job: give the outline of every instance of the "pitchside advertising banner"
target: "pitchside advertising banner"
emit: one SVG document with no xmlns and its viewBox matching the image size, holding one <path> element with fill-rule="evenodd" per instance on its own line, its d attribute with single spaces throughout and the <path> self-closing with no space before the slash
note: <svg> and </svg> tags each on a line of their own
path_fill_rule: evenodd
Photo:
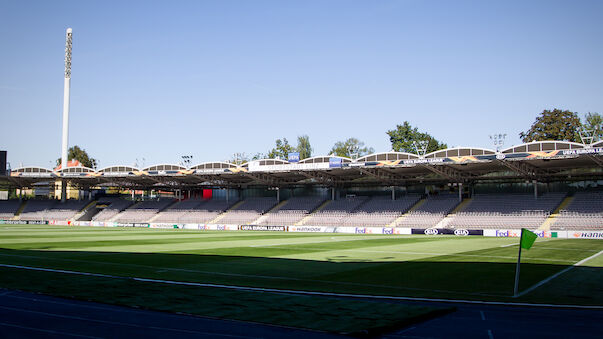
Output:
<svg viewBox="0 0 603 339">
<path fill-rule="evenodd" d="M 482 230 L 453 229 L 431 228 L 426 229 L 412 229 L 411 234 L 437 235 L 452 235 L 459 236 L 480 235 L 484 235 L 484 231 Z"/>
</svg>

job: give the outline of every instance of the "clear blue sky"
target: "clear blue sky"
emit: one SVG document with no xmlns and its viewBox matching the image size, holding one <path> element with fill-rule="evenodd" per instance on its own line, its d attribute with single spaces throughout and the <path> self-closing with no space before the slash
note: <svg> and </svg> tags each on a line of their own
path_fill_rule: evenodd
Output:
<svg viewBox="0 0 603 339">
<path fill-rule="evenodd" d="M 5 1 L 0 2 L 0 118 L 1 124 L 0 149 L 6 149 L 13 169 L 22 164 L 47 167 L 60 156 L 65 28 L 74 28 L 70 138 L 70 145 L 79 145 L 100 161 L 100 167 L 118 164 L 131 164 L 144 157 L 146 165 L 180 162 L 180 155 L 192 154 L 195 162 L 228 160 L 234 152 L 265 152 L 273 147 L 275 139 L 285 137 L 295 144 L 297 135 L 308 134 L 316 154 L 326 154 L 336 141 L 355 136 L 379 152 L 392 149 L 385 132 L 406 120 L 451 146 L 491 147 L 489 134 L 500 132 L 508 134 L 506 146 L 520 143 L 518 133 L 527 129 L 543 109 L 561 108 L 583 113 L 603 111 L 603 1 L 307 1 Z"/>
</svg>

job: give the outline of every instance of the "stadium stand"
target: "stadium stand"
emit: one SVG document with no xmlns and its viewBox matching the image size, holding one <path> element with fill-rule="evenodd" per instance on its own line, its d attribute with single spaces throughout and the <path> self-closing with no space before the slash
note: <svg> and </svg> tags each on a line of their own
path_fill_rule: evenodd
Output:
<svg viewBox="0 0 603 339">
<path fill-rule="evenodd" d="M 453 194 L 439 194 L 429 196 L 421 206 L 405 215 L 402 219 L 397 222 L 393 225 L 399 227 L 420 228 L 430 228 L 436 225 L 448 215 L 459 203 L 459 199 L 457 195 Z"/>
<path fill-rule="evenodd" d="M 257 220 L 260 216 L 268 211 L 278 203 L 274 197 L 254 197 L 245 199 L 241 204 L 227 211 L 220 220 L 220 223 L 225 224 L 247 224 Z"/>
<path fill-rule="evenodd" d="M 325 208 L 310 215 L 310 217 L 304 220 L 303 225 L 321 226 L 341 226 L 344 220 L 355 210 L 362 204 L 368 200 L 369 198 L 365 196 L 355 196 L 344 198 L 339 200 L 331 201 Z"/>
<path fill-rule="evenodd" d="M 104 208 L 98 213 L 92 217 L 92 221 L 107 221 L 114 217 L 121 212 L 133 204 L 133 202 L 129 200 L 125 200 L 120 198 L 102 198 L 98 200 L 97 205 L 108 205 Z"/>
<path fill-rule="evenodd" d="M 18 210 L 21 205 L 21 201 L 17 200 L 6 200 L 4 201 L 0 201 L 0 219 L 10 219 L 14 217 Z"/>
<path fill-rule="evenodd" d="M 296 224 L 321 205 L 325 201 L 325 197 L 293 197 L 286 201 L 285 205 L 276 208 L 265 214 L 266 218 L 259 222 L 260 224 L 267 225 L 292 225 Z"/>
<path fill-rule="evenodd" d="M 347 226 L 358 226 L 362 227 L 369 226 L 385 226 L 393 222 L 411 208 L 415 204 L 419 201 L 421 195 L 413 194 L 409 194 L 393 200 L 388 196 L 376 196 L 371 198 L 360 204 L 357 208 L 342 219 L 342 225 Z"/>
<path fill-rule="evenodd" d="M 142 201 L 137 203 L 120 213 L 116 215 L 112 221 L 124 223 L 141 223 L 148 222 L 159 212 L 166 208 L 175 201 L 171 199 L 164 199 L 160 200 Z"/>
<path fill-rule="evenodd" d="M 457 213 L 446 227 L 455 228 L 486 229 L 505 228 L 538 228 L 562 201 L 565 196 L 565 193 L 548 193 L 540 196 L 536 200 L 532 194 L 476 194 L 464 210 Z"/>
<path fill-rule="evenodd" d="M 603 229 L 603 192 L 579 192 L 575 194 L 573 199 L 569 205 L 563 211 L 562 209 L 551 226 L 551 230 L 599 230 Z"/>
<path fill-rule="evenodd" d="M 82 200 L 69 200 L 63 203 L 57 200 L 28 200 L 18 219 L 31 221 L 34 220 L 68 220 L 72 218 L 87 205 L 90 201 Z"/>
<path fill-rule="evenodd" d="M 232 201 L 228 202 L 224 200 L 207 200 L 209 201 L 192 199 L 176 203 L 165 210 L 159 213 L 157 217 L 153 219 L 153 222 L 162 223 L 207 223 L 216 218 L 217 216 L 225 211 L 237 201 Z"/>
</svg>

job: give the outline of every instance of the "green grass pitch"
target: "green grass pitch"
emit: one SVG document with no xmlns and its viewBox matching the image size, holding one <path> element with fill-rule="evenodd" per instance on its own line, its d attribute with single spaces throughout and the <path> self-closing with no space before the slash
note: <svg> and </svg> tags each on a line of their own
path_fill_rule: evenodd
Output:
<svg viewBox="0 0 603 339">
<path fill-rule="evenodd" d="M 603 255 L 597 256 L 570 270 L 520 298 L 512 298 L 518 239 L 481 237 L 320 234 L 301 233 L 204 231 L 16 225 L 0 225 L 0 264 L 17 265 L 105 274 L 113 276 L 309 291 L 411 297 L 585 305 L 603 305 L 603 295 L 601 291 Z M 0 267 L 0 286 L 105 302 L 228 318 L 257 321 L 340 332 L 352 332 L 372 327 L 384 327 L 428 314 L 432 309 L 354 300 L 299 296 L 146 283 L 123 279 L 78 276 Z M 522 253 L 520 291 L 525 289 L 603 250 L 603 240 L 538 239 L 533 248 Z M 297 323 L 294 316 L 282 316 L 293 312 L 300 317 L 305 313 L 330 320 L 309 324 L 305 321 Z M 367 318 L 366 325 L 356 318 Z M 369 318 L 372 313 L 382 321 Z"/>
</svg>

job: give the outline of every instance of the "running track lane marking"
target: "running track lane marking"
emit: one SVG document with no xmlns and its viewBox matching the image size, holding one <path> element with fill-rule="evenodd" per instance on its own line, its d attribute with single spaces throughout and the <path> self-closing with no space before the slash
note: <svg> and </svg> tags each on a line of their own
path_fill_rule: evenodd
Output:
<svg viewBox="0 0 603 339">
<path fill-rule="evenodd" d="M 13 327 L 21 329 L 25 329 L 27 330 L 41 332 L 49 334 L 53 334 L 63 336 L 77 337 L 86 338 L 101 339 L 101 337 L 96 337 L 69 333 L 50 330 L 46 330 L 42 329 L 19 325 L 0 322 L 0 327 Z"/>
<path fill-rule="evenodd" d="M 304 295 L 313 295 L 339 297 L 360 298 L 370 299 L 391 300 L 421 301 L 426 302 L 461 303 L 471 304 L 490 305 L 517 306 L 542 307 L 563 308 L 594 309 L 603 309 L 603 306 L 593 305 L 536 304 L 531 303 L 511 302 L 481 301 L 472 300 L 454 299 L 428 298 L 376 295 L 337 293 L 281 289 L 226 285 L 206 283 L 188 282 L 164 280 L 146 278 L 118 276 L 95 273 L 53 269 L 46 268 L 25 266 L 4 264 L 0 264 L 0 267 L 14 268 L 21 269 L 78 275 L 101 277 L 116 279 L 126 279 L 143 282 L 202 287 L 219 288 L 235 290 L 258 292 L 267 292 L 282 293 Z"/>
<path fill-rule="evenodd" d="M 101 323 L 111 325 L 118 325 L 138 328 L 159 330 L 175 332 L 180 332 L 192 334 L 203 335 L 213 335 L 222 337 L 243 338 L 253 338 L 253 337 L 234 335 L 223 334 L 188 330 L 185 329 L 169 328 L 153 326 L 148 326 L 129 323 L 111 321 L 73 316 L 29 310 L 25 309 L 2 306 L 0 306 L 0 309 L 4 309 L 13 311 L 37 314 L 53 317 L 70 319 L 83 321 L 87 321 Z"/>
<path fill-rule="evenodd" d="M 581 265 L 590 260 L 598 256 L 603 253 L 603 249 L 597 253 L 574 264 L 573 265 L 566 268 L 539 282 L 527 289 L 519 293 L 516 297 L 520 297 L 526 294 L 547 283 L 557 277 L 571 270 L 576 267 Z"/>
</svg>

